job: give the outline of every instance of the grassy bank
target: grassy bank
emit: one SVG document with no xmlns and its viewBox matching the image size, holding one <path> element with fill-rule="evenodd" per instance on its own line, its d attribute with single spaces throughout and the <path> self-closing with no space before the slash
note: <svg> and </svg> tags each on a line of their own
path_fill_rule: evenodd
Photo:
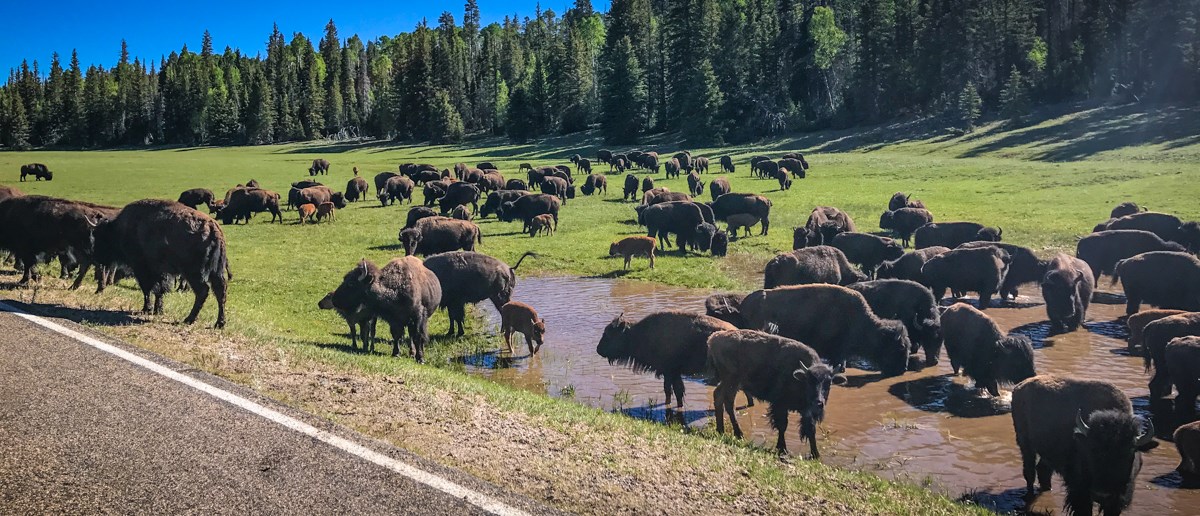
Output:
<svg viewBox="0 0 1200 516">
<path fill-rule="evenodd" d="M 168 295 L 167 316 L 149 319 L 115 312 L 140 308 L 140 297 L 130 282 L 99 295 L 63 292 L 64 282 L 51 278 L 34 287 L 11 289 L 5 296 L 28 302 L 69 307 L 56 313 L 93 324 L 146 347 L 251 386 L 270 395 L 566 509 L 600 513 L 655 510 L 670 512 L 694 503 L 700 512 L 803 512 L 934 513 L 966 510 L 922 490 L 807 462 L 780 463 L 773 455 L 724 438 L 696 438 L 680 430 L 642 422 L 461 375 L 451 358 L 475 349 L 494 349 L 500 342 L 475 328 L 471 339 L 433 341 L 428 360 L 439 368 L 415 367 L 409 361 L 348 352 L 344 324 L 333 313 L 317 310 L 316 303 L 362 256 L 380 263 L 402 253 L 395 240 L 408 206 L 381 208 L 373 200 L 348 207 L 331 223 L 300 227 L 290 211 L 284 224 L 269 224 L 261 214 L 251 224 L 225 227 L 235 280 L 231 284 L 229 330 L 222 332 L 176 326 L 192 302 L 189 295 Z M 632 221 L 634 204 L 619 202 L 621 176 L 611 176 L 608 196 L 575 198 L 562 212 L 558 234 L 534 239 L 519 233 L 520 225 L 479 220 L 485 238 L 479 250 L 511 262 L 528 249 L 541 257 L 524 261 L 519 274 L 621 277 L 697 287 L 750 289 L 756 272 L 774 253 L 791 248 L 791 231 L 817 205 L 838 206 L 850 213 L 865 232 L 877 229 L 878 216 L 893 191 L 906 191 L 923 200 L 941 221 L 972 220 L 1003 227 L 1005 240 L 1046 253 L 1068 249 L 1118 202 L 1130 200 L 1189 219 L 1199 219 L 1195 114 L 1189 110 L 1142 112 L 1125 107 L 1067 113 L 1046 113 L 1031 125 L 1015 129 L 993 124 L 967 136 L 932 133 L 919 124 L 889 126 L 851 133 L 826 132 L 725 149 L 692 149 L 697 155 L 734 155 L 739 171 L 728 176 L 736 192 L 763 192 L 774 201 L 771 235 L 738 239 L 726 259 L 668 253 L 651 272 L 640 259 L 626 275 L 619 259 L 606 258 L 609 241 L 642 231 Z M 56 172 L 54 182 L 20 183 L 24 191 L 118 205 L 145 197 L 175 198 L 184 188 L 207 187 L 220 194 L 233 185 L 256 179 L 266 188 L 284 193 L 289 183 L 303 178 L 313 157 L 331 160 L 334 172 L 319 179 L 340 191 L 356 165 L 367 177 L 409 161 L 448 167 L 457 162 L 492 161 L 513 178 L 519 163 L 558 164 L 577 151 L 592 156 L 597 142 L 576 136 L 517 146 L 486 139 L 455 146 L 373 145 L 351 146 L 311 144 L 261 147 L 62 152 L 0 153 L 4 184 L 15 184 L 20 163 L 45 162 Z M 796 149 L 807 151 L 811 175 L 783 193 L 774 182 L 749 178 L 748 157 Z M 666 154 L 678 146 L 662 140 L 645 146 Z M 675 191 L 686 191 L 684 180 L 667 180 L 655 178 Z M 432 333 L 445 332 L 445 315 L 432 319 Z M 211 301 L 200 321 L 210 325 L 216 313 Z M 467 454 L 461 443 L 478 444 Z"/>
</svg>

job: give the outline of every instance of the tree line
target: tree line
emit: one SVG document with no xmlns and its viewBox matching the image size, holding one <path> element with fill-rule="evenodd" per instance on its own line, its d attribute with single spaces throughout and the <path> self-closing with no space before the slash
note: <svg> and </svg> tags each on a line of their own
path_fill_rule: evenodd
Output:
<svg viewBox="0 0 1200 516">
<path fill-rule="evenodd" d="M 614 0 L 607 14 L 594 11 L 589 0 L 578 0 L 561 15 L 548 9 L 482 26 L 476 0 L 467 0 L 461 22 L 445 11 L 434 26 L 423 20 L 410 32 L 365 41 L 357 35 L 342 39 L 332 19 L 317 44 L 299 32 L 288 38 L 275 26 L 262 53 L 251 56 L 229 48 L 216 54 L 211 35 L 205 32 L 199 54 L 184 47 L 156 61 L 131 57 L 123 42 L 116 66 L 82 66 L 74 52 L 65 68 L 55 53 L 46 72 L 38 62 L 23 61 L 0 87 L 0 145 L 9 148 L 60 146 L 91 148 L 147 144 L 216 145 L 263 144 L 320 139 L 381 138 L 455 143 L 469 134 L 491 133 L 519 141 L 598 128 L 608 142 L 630 145 L 646 134 L 675 130 L 695 145 L 742 142 L 784 132 L 870 123 L 903 117 L 938 115 L 967 128 L 988 111 L 1017 121 L 1038 104 L 1084 99 L 1193 101 L 1200 97 L 1200 0 Z"/>
</svg>

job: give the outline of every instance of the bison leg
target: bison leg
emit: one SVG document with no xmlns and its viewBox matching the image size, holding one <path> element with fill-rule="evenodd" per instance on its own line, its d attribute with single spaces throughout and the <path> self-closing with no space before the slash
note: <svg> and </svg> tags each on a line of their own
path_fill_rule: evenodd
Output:
<svg viewBox="0 0 1200 516">
<path fill-rule="evenodd" d="M 747 400 L 747 407 L 752 407 L 756 404 L 754 398 L 749 391 L 744 390 L 743 393 Z"/>
<path fill-rule="evenodd" d="M 1052 488 L 1052 483 L 1051 481 L 1053 469 L 1051 465 L 1046 460 L 1041 460 L 1037 462 L 1036 469 L 1037 478 L 1041 491 L 1050 491 Z M 1032 480 L 1029 480 L 1030 486 L 1030 490 L 1032 485 Z"/>
<path fill-rule="evenodd" d="M 347 320 L 347 322 L 349 329 L 349 334 L 351 338 L 352 344 L 352 349 L 357 349 L 357 327 L 355 323 Z M 364 343 L 364 350 L 365 348 L 365 341 Z"/>
<path fill-rule="evenodd" d="M 457 325 L 458 331 L 458 335 L 461 336 L 465 334 L 464 324 L 465 316 L 465 304 L 449 304 L 447 308 L 450 323 L 446 337 L 452 337 L 455 333 L 455 328 Z"/>
<path fill-rule="evenodd" d="M 1154 360 L 1155 371 L 1148 385 L 1150 393 L 1151 400 L 1157 400 L 1165 398 L 1170 395 L 1173 383 L 1168 374 L 1162 360 Z M 1146 353 L 1152 353 L 1148 349 Z"/>
<path fill-rule="evenodd" d="M 1090 490 L 1086 489 L 1076 489 L 1072 490 L 1068 487 L 1067 494 L 1065 502 L 1065 506 L 1069 508 L 1071 514 L 1085 515 L 1093 513 L 1093 503 Z"/>
<path fill-rule="evenodd" d="M 769 410 L 769 416 L 771 417 L 772 425 L 778 432 L 776 447 L 777 452 L 781 455 L 786 455 L 788 451 L 786 444 L 785 434 L 788 426 L 788 415 L 787 410 L 779 406 L 771 404 Z"/>
<path fill-rule="evenodd" d="M 1174 401 L 1174 407 L 1176 415 L 1176 423 L 1181 425 L 1189 423 L 1195 418 L 1195 405 L 1197 397 L 1200 396 L 1200 390 L 1196 380 L 1190 379 L 1185 383 L 1176 383 L 1178 393 Z"/>
<path fill-rule="evenodd" d="M 685 389 L 683 380 L 681 374 L 675 374 L 672 381 L 673 390 L 677 401 L 677 407 L 682 408 L 684 404 L 684 397 Z"/>
<path fill-rule="evenodd" d="M 79 260 L 78 266 L 79 265 L 78 275 L 69 290 L 75 290 L 79 288 L 84 280 L 85 276 L 92 266 L 92 259 L 84 257 Z M 101 267 L 97 266 L 97 275 L 100 275 Z"/>
<path fill-rule="evenodd" d="M 188 316 L 184 319 L 184 324 L 193 324 L 196 320 L 209 294 L 209 286 L 205 282 L 203 277 L 198 273 L 190 273 L 184 277 L 192 289 L 195 297 L 194 303 L 191 311 Z M 160 300 L 156 305 L 156 311 L 160 311 Z M 161 294 L 159 298 L 161 301 Z"/>
<path fill-rule="evenodd" d="M 411 322 L 409 326 L 411 340 L 415 348 L 416 363 L 424 364 L 424 349 L 428 340 L 427 327 L 428 317 L 422 313 L 417 317 L 415 321 Z"/>
<path fill-rule="evenodd" d="M 365 349 L 369 353 L 373 353 L 375 348 L 374 342 L 375 338 L 375 330 L 376 320 L 374 317 L 360 323 L 360 338 L 362 341 L 364 351 Z"/>
<path fill-rule="evenodd" d="M 767 235 L 768 233 L 770 222 L 769 217 L 764 216 L 761 221 L 761 235 Z M 746 229 L 749 231 L 749 228 Z"/>
<path fill-rule="evenodd" d="M 1135 314 L 1140 310 L 1141 300 L 1140 296 L 1136 294 L 1132 294 L 1126 291 L 1127 301 L 1127 307 L 1126 314 L 1131 315 Z"/>
<path fill-rule="evenodd" d="M 990 307 L 991 299 L 993 292 L 989 291 L 982 291 L 979 293 L 979 297 L 978 306 L 979 310 L 986 310 Z"/>
<path fill-rule="evenodd" d="M 663 376 L 665 399 L 664 406 L 669 407 L 671 402 L 673 389 L 672 388 L 672 376 L 669 374 Z"/>
<path fill-rule="evenodd" d="M 211 271 L 208 278 L 211 289 L 218 305 L 218 316 L 216 321 L 214 327 L 218 329 L 224 328 L 226 321 L 226 315 L 225 311 L 228 283 L 228 278 L 226 274 L 228 270 L 228 264 L 220 270 Z"/>
<path fill-rule="evenodd" d="M 806 439 L 809 441 L 810 449 L 810 457 L 813 459 L 819 459 L 820 455 L 818 450 L 816 438 L 816 425 L 812 415 L 804 415 L 801 419 L 801 425 L 800 434 L 802 439 Z"/>
<path fill-rule="evenodd" d="M 389 324 L 391 330 L 393 350 L 392 351 L 392 356 L 395 357 L 399 355 L 400 343 L 404 338 L 405 334 L 405 327 L 401 324 Z M 411 354 L 415 353 L 410 342 L 409 349 Z"/>
</svg>

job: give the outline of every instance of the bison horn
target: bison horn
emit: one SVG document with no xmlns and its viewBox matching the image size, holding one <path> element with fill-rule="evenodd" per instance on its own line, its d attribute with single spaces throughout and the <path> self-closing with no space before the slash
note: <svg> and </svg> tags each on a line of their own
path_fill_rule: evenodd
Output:
<svg viewBox="0 0 1200 516">
<path fill-rule="evenodd" d="M 1135 441 L 1135 448 L 1140 448 L 1149 444 L 1153 441 L 1156 433 L 1153 421 L 1145 418 L 1146 426 L 1141 433 L 1140 433 Z"/>
<path fill-rule="evenodd" d="M 809 370 L 808 366 L 802 362 L 799 363 L 799 368 L 795 369 L 793 373 L 793 377 L 794 379 L 803 381 Z"/>
<path fill-rule="evenodd" d="M 1074 432 L 1076 435 L 1087 436 L 1087 434 L 1090 429 L 1084 420 L 1082 412 L 1082 409 L 1077 411 L 1077 417 Z"/>
<path fill-rule="evenodd" d="M 94 220 L 85 216 L 85 222 L 88 224 L 89 228 L 95 229 L 103 219 L 103 216 L 97 215 Z"/>
<path fill-rule="evenodd" d="M 1002 237 L 1003 231 L 1002 227 L 998 227 L 998 237 Z"/>
</svg>

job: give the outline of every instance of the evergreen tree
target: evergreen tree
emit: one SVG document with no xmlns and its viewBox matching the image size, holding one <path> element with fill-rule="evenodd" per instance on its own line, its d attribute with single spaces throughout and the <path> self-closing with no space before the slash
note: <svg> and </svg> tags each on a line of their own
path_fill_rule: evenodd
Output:
<svg viewBox="0 0 1200 516">
<path fill-rule="evenodd" d="M 344 80 L 342 73 L 342 57 L 341 44 L 335 23 L 331 18 L 325 28 L 325 35 L 319 44 L 320 54 L 324 63 L 325 75 L 323 87 L 324 97 L 324 110 L 323 114 L 325 134 L 336 134 L 343 128 L 345 108 L 343 102 Z"/>
<path fill-rule="evenodd" d="M 646 112 L 647 90 L 641 75 L 641 68 L 629 37 L 624 37 L 614 43 L 611 49 L 607 51 L 607 63 L 604 73 L 605 81 L 608 85 L 601 97 L 601 132 L 609 143 L 635 144 L 646 127 Z"/>
<path fill-rule="evenodd" d="M 958 127 L 967 130 L 971 130 L 981 115 L 982 100 L 974 83 L 968 82 L 958 95 L 953 111 L 954 120 Z"/>
<path fill-rule="evenodd" d="M 709 59 L 702 59 L 696 72 L 696 78 L 691 84 L 691 91 L 683 115 L 682 133 L 689 142 L 698 145 L 724 145 L 725 129 L 722 122 L 718 117 L 723 103 L 723 96 L 719 88 L 716 75 Z"/>
<path fill-rule="evenodd" d="M 1030 108 L 1026 88 L 1025 79 L 1014 65 L 1011 71 L 1000 96 L 1001 115 L 1013 123 L 1020 123 L 1021 119 L 1028 114 Z"/>
<path fill-rule="evenodd" d="M 462 140 L 465 132 L 462 118 L 452 103 L 449 95 L 446 91 L 438 89 L 435 94 L 430 123 L 434 129 L 430 140 L 434 143 L 455 143 Z"/>
</svg>

